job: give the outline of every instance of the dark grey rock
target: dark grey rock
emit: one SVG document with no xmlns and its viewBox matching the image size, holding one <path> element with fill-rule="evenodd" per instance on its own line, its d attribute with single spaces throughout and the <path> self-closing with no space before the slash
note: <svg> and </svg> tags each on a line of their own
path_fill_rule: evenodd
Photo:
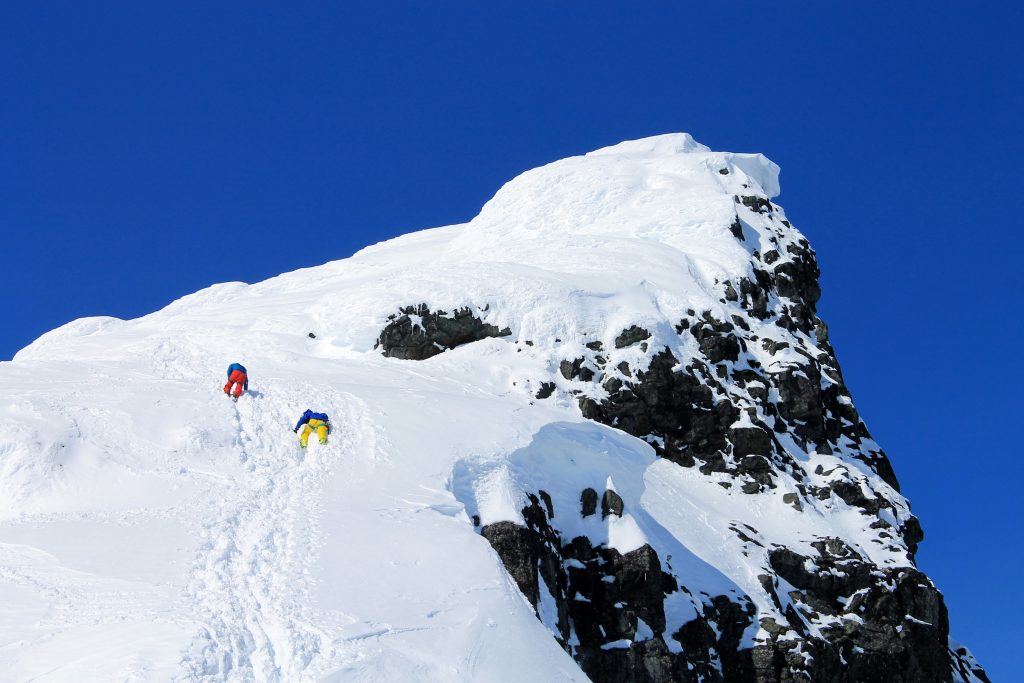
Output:
<svg viewBox="0 0 1024 683">
<path fill-rule="evenodd" d="M 765 456 L 771 452 L 772 442 L 771 434 L 759 427 L 734 427 L 729 430 L 729 439 L 733 445 L 733 456 L 738 457 L 754 455 Z M 770 469 L 765 459 L 765 468 Z"/>
<path fill-rule="evenodd" d="M 525 596 L 535 605 L 539 597 L 536 573 L 537 554 L 535 548 L 537 541 L 535 532 L 512 522 L 497 522 L 483 527 L 481 533 L 496 551 L 505 567 Z"/>
<path fill-rule="evenodd" d="M 609 489 L 604 492 L 602 499 L 602 518 L 606 518 L 611 515 L 622 516 L 623 512 L 623 502 L 620 496 L 614 491 Z"/>
<path fill-rule="evenodd" d="M 554 393 L 556 386 L 553 382 L 542 382 L 535 396 L 538 399 L 545 399 L 549 397 Z"/>
<path fill-rule="evenodd" d="M 754 211 L 760 213 L 767 213 L 773 211 L 773 206 L 767 197 L 751 195 L 749 196 L 742 196 L 736 197 L 737 202 L 740 203 Z"/>
<path fill-rule="evenodd" d="M 738 412 L 729 401 L 718 401 L 710 388 L 695 376 L 693 366 L 687 370 L 675 370 L 678 361 L 667 348 L 653 356 L 647 370 L 637 373 L 637 380 L 611 392 L 609 398 L 600 403 L 588 398 L 580 398 L 580 407 L 586 417 L 617 427 L 640 438 L 655 433 L 664 438 L 664 446 L 655 447 L 661 455 L 687 466 L 692 466 L 694 456 L 705 460 L 716 453 L 724 453 L 727 447 L 727 432 Z"/>
<path fill-rule="evenodd" d="M 581 517 L 587 517 L 596 513 L 598 497 L 597 493 L 594 489 L 589 488 L 582 490 L 581 497 Z"/>
<path fill-rule="evenodd" d="M 774 340 L 767 338 L 763 338 L 761 341 L 762 348 L 774 356 L 779 351 L 787 348 L 791 345 L 787 342 Z"/>
<path fill-rule="evenodd" d="M 741 241 L 745 241 L 742 225 L 738 215 L 730 226 L 730 231 L 737 239 Z"/>
<path fill-rule="evenodd" d="M 625 348 L 633 344 L 651 338 L 651 333 L 645 329 L 638 326 L 634 325 L 624 331 L 614 340 L 615 348 L 620 349 Z"/>
<path fill-rule="evenodd" d="M 591 381 L 594 377 L 594 372 L 590 369 L 584 366 L 585 359 L 581 357 L 571 361 L 566 360 L 562 361 L 559 367 L 560 372 L 565 379 L 570 380 L 578 379 L 581 381 Z"/>
<path fill-rule="evenodd" d="M 507 336 L 511 334 L 510 328 L 500 329 L 473 316 L 469 308 L 459 309 L 450 315 L 444 311 L 431 312 L 425 304 L 403 308 L 400 315 L 391 320 L 380 333 L 375 348 L 381 347 L 385 356 L 410 360 L 422 360 L 439 354 L 449 349 L 486 338 Z M 415 324 L 411 316 L 418 316 L 420 324 Z"/>
</svg>

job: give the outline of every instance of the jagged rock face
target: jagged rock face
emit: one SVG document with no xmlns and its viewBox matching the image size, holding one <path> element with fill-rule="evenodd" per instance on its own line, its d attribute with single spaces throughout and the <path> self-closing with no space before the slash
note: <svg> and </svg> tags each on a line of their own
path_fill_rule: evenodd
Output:
<svg viewBox="0 0 1024 683">
<path fill-rule="evenodd" d="M 808 243 L 804 240 L 785 245 L 786 259 L 777 251 L 752 255 L 753 276 L 737 283 L 723 282 L 723 299 L 736 302 L 740 308 L 730 321 L 717 319 L 711 311 L 688 311 L 689 317 L 673 325 L 677 334 L 694 340 L 697 352 L 685 363 L 668 348 L 650 349 L 647 370 L 624 371 L 597 378 L 605 392 L 604 398 L 580 397 L 583 415 L 650 441 L 660 455 L 686 467 L 698 467 L 702 473 L 729 475 L 720 485 L 737 485 L 743 493 L 754 495 L 776 487 L 779 477 L 789 477 L 798 492 L 787 494 L 787 502 L 800 511 L 809 497 L 828 500 L 834 496 L 862 511 L 865 525 L 877 529 L 876 543 L 899 542 L 912 557 L 923 535 L 917 520 L 850 467 L 812 473 L 824 483 L 815 482 L 778 438 L 788 436 L 802 449 L 823 453 L 843 452 L 869 467 L 897 493 L 900 489 L 888 459 L 872 440 L 852 403 L 822 321 L 816 316 L 818 266 Z M 767 549 L 767 571 L 761 581 L 783 619 L 760 617 L 766 638 L 745 655 L 735 680 L 777 681 L 802 680 L 951 681 L 947 651 L 948 619 L 941 595 L 924 575 L 912 569 L 882 569 L 836 539 L 820 539 L 818 559 L 807 558 L 783 547 Z M 742 353 L 758 342 L 763 350 L 786 359 L 768 370 Z M 751 318 L 769 322 L 788 333 L 783 340 L 752 334 Z M 743 197 L 738 202 L 758 212 L 772 212 L 768 199 Z M 652 335 L 635 327 L 623 331 L 620 339 L 643 340 Z"/>
<path fill-rule="evenodd" d="M 595 547 L 585 535 L 566 539 L 553 524 L 556 516 L 547 492 L 528 495 L 530 504 L 522 510 L 526 526 L 503 521 L 482 527 L 481 534 L 489 541 L 528 600 L 540 610 L 546 600 L 557 616 L 557 640 L 574 656 L 591 680 L 648 683 L 665 681 L 736 680 L 750 669 L 750 660 L 738 649 L 742 635 L 752 622 L 755 607 L 748 601 L 738 603 L 725 596 L 713 596 L 705 602 L 702 613 L 674 633 L 666 632 L 665 600 L 686 590 L 649 544 L 623 554 L 604 546 Z M 560 512 L 581 515 L 622 516 L 623 500 L 611 489 L 599 494 L 591 488 L 581 492 L 579 510 Z"/>
<path fill-rule="evenodd" d="M 722 595 L 707 598 L 702 613 L 675 632 L 666 632 L 665 600 L 686 589 L 649 544 L 625 554 L 600 546 L 594 547 L 586 537 L 564 538 L 553 524 L 555 516 L 548 494 L 540 490 L 522 511 L 527 526 L 501 521 L 481 529 L 530 603 L 540 610 L 544 601 L 552 602 L 557 616 L 557 637 L 593 681 L 738 681 L 777 682 L 806 680 L 867 681 L 952 681 L 947 653 L 948 617 L 942 597 L 926 576 L 912 568 L 879 570 L 839 539 L 829 538 L 815 543 L 818 557 L 805 557 L 781 546 L 768 551 L 769 572 L 760 579 L 773 596 L 783 594 L 790 604 L 784 610 L 776 597 L 783 622 L 762 616 L 759 626 L 777 639 L 748 649 L 741 648 L 742 637 L 755 618 L 755 605 Z M 622 515 L 622 501 L 614 491 L 597 492 L 589 488 L 581 492 L 579 515 Z M 968 665 L 953 653 L 954 666 L 964 666 L 981 680 L 987 680 L 977 663 Z M 811 614 L 820 628 L 820 636 L 810 632 L 806 618 Z"/>
<path fill-rule="evenodd" d="M 431 312 L 425 303 L 414 306 L 407 306 L 400 309 L 400 314 L 390 316 L 389 321 L 381 333 L 374 348 L 382 348 L 384 355 L 391 357 L 412 360 L 422 360 L 439 354 L 446 350 L 468 343 L 490 337 L 508 336 L 512 333 L 508 328 L 500 329 L 496 326 L 485 323 L 468 307 L 458 309 L 450 314 L 443 310 Z"/>
<path fill-rule="evenodd" d="M 849 508 L 865 531 L 870 548 L 854 548 L 838 538 L 822 535 L 794 548 L 762 537 L 756 528 L 738 523 L 730 527 L 744 545 L 743 555 L 759 564 L 760 595 L 699 595 L 697 614 L 678 629 L 666 628 L 666 606 L 688 591 L 688 576 L 677 574 L 650 544 L 623 554 L 581 536 L 566 537 L 559 529 L 549 495 L 531 490 L 522 515 L 526 525 L 499 521 L 480 528 L 516 582 L 559 641 L 594 681 L 919 681 L 988 680 L 968 652 L 950 648 L 947 612 L 940 592 L 912 563 L 923 532 L 904 498 L 887 456 L 871 437 L 848 392 L 824 323 L 817 315 L 819 269 L 812 249 L 765 196 L 735 196 L 736 217 L 729 229 L 735 239 L 747 246 L 753 213 L 769 226 L 770 250 L 751 243 L 748 275 L 716 283 L 721 306 L 714 310 L 687 310 L 684 318 L 629 325 L 603 340 L 554 340 L 567 350 L 561 358 L 556 344 L 548 376 L 525 381 L 537 401 L 574 396 L 584 417 L 646 440 L 662 458 L 713 479 L 720 487 L 745 496 L 776 496 L 797 513 Z M 385 355 L 410 359 L 425 358 L 462 343 L 510 333 L 461 310 L 452 317 L 422 307 L 405 309 L 380 333 Z M 629 512 L 616 492 L 584 489 L 575 516 L 620 516 Z"/>
<path fill-rule="evenodd" d="M 949 666 L 946 660 L 946 645 L 948 638 L 948 617 L 942 597 L 923 574 L 911 568 L 880 570 L 838 539 L 816 542 L 819 554 L 816 558 L 802 556 L 782 547 L 769 551 L 770 566 L 777 573 L 773 589 L 779 590 L 778 579 L 782 579 L 793 588 L 786 593 L 805 613 L 832 619 L 831 623 L 822 629 L 823 638 L 811 637 L 795 613 L 787 613 L 789 627 L 802 633 L 806 649 L 812 654 L 815 664 L 813 679 L 830 678 L 843 669 L 848 680 L 908 681 L 949 680 Z M 755 654 L 755 660 L 764 664 L 761 676 L 764 680 L 785 680 L 784 649 L 767 647 Z"/>
</svg>

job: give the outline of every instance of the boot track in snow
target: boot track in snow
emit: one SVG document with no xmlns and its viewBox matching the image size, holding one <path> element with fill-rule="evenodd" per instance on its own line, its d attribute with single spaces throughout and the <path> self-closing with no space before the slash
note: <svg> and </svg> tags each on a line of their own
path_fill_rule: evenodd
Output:
<svg viewBox="0 0 1024 683">
<path fill-rule="evenodd" d="M 349 410 L 355 401 L 334 392 L 282 392 L 280 388 L 268 388 L 268 395 L 260 398 L 248 397 L 231 406 L 238 426 L 237 451 L 245 469 L 231 487 L 235 495 L 218 504 L 217 517 L 206 526 L 187 591 L 197 607 L 197 619 L 202 625 L 183 661 L 190 680 L 281 681 L 298 679 L 310 664 L 330 648 L 331 638 L 311 625 L 315 621 L 308 612 L 311 564 L 319 544 L 318 516 L 323 486 L 332 461 L 343 456 L 350 442 L 344 429 L 336 426 L 357 424 Z M 322 407 L 333 415 L 335 428 L 327 446 L 313 446 L 301 453 L 289 428 L 295 408 L 305 401 Z"/>
</svg>

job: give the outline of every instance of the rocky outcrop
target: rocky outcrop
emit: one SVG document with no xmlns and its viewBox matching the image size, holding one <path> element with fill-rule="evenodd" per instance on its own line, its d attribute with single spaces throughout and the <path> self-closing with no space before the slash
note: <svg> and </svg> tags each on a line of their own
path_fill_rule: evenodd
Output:
<svg viewBox="0 0 1024 683">
<path fill-rule="evenodd" d="M 819 270 L 809 244 L 803 239 L 778 242 L 776 249 L 751 255 L 751 275 L 736 282 L 722 282 L 722 304 L 737 306 L 726 320 L 719 312 L 688 310 L 685 318 L 673 324 L 678 341 L 659 339 L 634 324 L 615 337 L 615 350 L 644 341 L 647 364 L 617 362 L 614 349 L 601 358 L 612 371 L 596 373 L 592 380 L 604 391 L 578 397 L 582 415 L 647 440 L 663 458 L 720 478 L 719 484 L 755 496 L 784 485 L 784 502 L 800 512 L 817 504 L 844 504 L 861 512 L 877 546 L 912 559 L 924 533 L 899 493 L 899 485 L 888 458 L 872 439 L 852 402 L 827 335 L 827 327 L 816 315 Z M 760 614 L 761 637 L 754 647 L 734 654 L 726 680 L 773 681 L 949 681 L 957 670 L 979 668 L 948 648 L 948 619 L 942 596 L 926 576 L 910 566 L 881 567 L 837 538 L 822 538 L 812 544 L 818 554 L 809 557 L 784 547 L 765 548 L 740 528 L 734 531 L 756 552 L 764 552 L 763 586 L 774 604 L 773 616 Z M 701 669 L 699 651 L 710 651 L 710 635 L 721 633 L 720 624 L 708 632 L 695 622 L 681 634 L 689 672 Z M 844 464 L 808 470 L 794 452 L 831 454 Z M 771 214 L 775 209 L 765 197 L 739 197 L 736 202 L 758 213 Z M 692 680 L 673 663 L 670 674 L 651 680 Z M 740 219 L 730 229 L 740 241 L 745 241 Z M 702 680 L 721 680 L 720 675 L 707 668 Z M 878 476 L 871 480 L 861 472 L 858 462 Z M 688 357 L 673 349 L 695 348 Z M 579 368 L 592 358 L 585 357 L 573 361 Z M 645 659 L 641 667 L 646 672 L 653 666 Z M 738 607 L 730 601 L 723 611 Z"/>
<path fill-rule="evenodd" d="M 874 541 L 880 546 L 905 550 L 911 559 L 922 536 L 919 523 L 900 503 L 898 483 L 886 455 L 876 446 L 854 407 L 827 336 L 827 328 L 816 314 L 818 269 L 810 246 L 803 239 L 782 249 L 752 255 L 752 276 L 737 283 L 723 282 L 723 302 L 734 302 L 741 308 L 726 321 L 712 311 L 691 311 L 673 327 L 681 342 L 697 348 L 691 358 L 680 357 L 666 344 L 651 348 L 646 368 L 596 376 L 605 397 L 584 396 L 579 399 L 582 415 L 648 440 L 661 456 L 709 475 L 727 475 L 743 493 L 754 495 L 773 489 L 786 479 L 785 502 L 800 511 L 817 501 L 837 500 L 859 510 L 876 533 Z M 764 586 L 776 606 L 776 617 L 761 616 L 762 642 L 742 654 L 730 680 L 774 681 L 815 680 L 951 681 L 951 665 L 947 655 L 948 623 L 942 596 L 925 576 L 911 567 L 882 568 L 837 539 L 819 539 L 817 557 L 806 557 L 782 546 L 766 551 Z M 851 465 L 807 471 L 793 455 L 793 447 L 843 456 Z M 852 465 L 862 462 L 892 489 L 890 494 L 873 485 Z M 743 196 L 740 203 L 760 213 L 773 211 L 769 201 Z M 747 352 L 755 343 L 777 361 L 766 367 Z M 640 339 L 636 326 L 623 330 L 618 339 Z M 779 441 L 782 436 L 795 442 L 788 448 Z"/>
<path fill-rule="evenodd" d="M 744 632 L 752 623 L 755 610 L 749 599 L 737 602 L 728 596 L 703 596 L 700 613 L 672 633 L 667 630 L 665 602 L 687 591 L 649 543 L 625 553 L 603 545 L 594 545 L 585 535 L 566 539 L 557 528 L 550 497 L 543 491 L 528 495 L 529 503 L 522 511 L 526 526 L 503 521 L 483 526 L 480 532 L 490 543 L 517 584 L 561 645 L 577 660 L 588 677 L 597 682 L 655 683 L 662 681 L 734 680 L 750 667 L 739 646 Z M 559 511 L 562 518 L 567 514 L 611 516 L 621 516 L 626 512 L 621 497 L 611 488 L 600 494 L 589 488 L 581 492 L 579 510 Z"/>
<path fill-rule="evenodd" d="M 951 680 L 946 651 L 948 639 L 948 617 L 942 597 L 926 576 L 912 568 L 879 569 L 839 539 L 827 538 L 813 544 L 819 554 L 814 557 L 802 556 L 786 548 L 775 548 L 769 551 L 769 562 L 777 577 L 766 582 L 778 604 L 788 604 L 786 628 L 779 630 L 780 638 L 753 655 L 759 664 L 759 680 L 783 680 L 795 667 L 786 663 L 786 654 L 790 649 L 782 637 L 790 628 L 798 634 L 800 657 L 811 654 L 813 666 L 800 667 L 812 680 L 891 681 L 936 681 Z"/>
<path fill-rule="evenodd" d="M 399 314 L 389 316 L 389 321 L 379 335 L 375 348 L 381 348 L 385 356 L 410 360 L 422 360 L 439 354 L 454 347 L 491 337 L 510 336 L 511 330 L 486 323 L 468 307 L 461 308 L 449 313 L 443 310 L 430 311 L 426 304 L 401 308 Z"/>
<path fill-rule="evenodd" d="M 854 407 L 827 336 L 827 326 L 816 316 L 818 267 L 809 244 L 801 238 L 764 254 L 752 253 L 752 276 L 736 283 L 722 282 L 723 303 L 736 302 L 739 308 L 726 319 L 711 311 L 687 310 L 687 317 L 673 324 L 679 346 L 690 341 L 697 349 L 691 358 L 681 358 L 666 344 L 650 347 L 646 368 L 594 376 L 606 394 L 602 400 L 587 394 L 579 399 L 583 415 L 650 441 L 662 456 L 689 468 L 698 463 L 703 473 L 721 472 L 736 475 L 743 490 L 753 494 L 772 486 L 777 474 L 785 473 L 802 487 L 802 492 L 827 498 L 833 494 L 872 515 L 887 506 L 883 497 L 864 492 L 853 469 L 834 469 L 834 480 L 823 486 L 809 480 L 779 439 L 779 434 L 794 438 L 798 447 L 820 453 L 843 452 L 868 466 L 897 493 L 900 487 L 887 457 L 872 439 Z M 770 213 L 774 210 L 767 198 L 738 197 L 736 201 L 757 212 Z M 623 330 L 618 339 L 650 339 L 650 333 L 635 326 Z M 916 546 L 920 526 L 915 521 L 906 524 L 908 546 Z M 748 351 L 756 346 L 774 359 L 766 367 Z M 607 364 L 615 366 L 613 353 Z M 573 362 L 582 366 L 586 357 Z"/>
<path fill-rule="evenodd" d="M 984 672 L 966 649 L 950 644 L 947 613 L 941 593 L 913 564 L 924 532 L 903 496 L 891 464 L 860 418 L 843 378 L 825 323 L 817 315 L 819 269 L 812 249 L 765 196 L 736 196 L 736 218 L 728 231 L 751 252 L 748 274 L 718 283 L 719 306 L 688 310 L 677 319 L 628 325 L 596 341 L 592 333 L 554 347 L 547 378 L 526 382 L 536 399 L 575 397 L 583 416 L 645 440 L 664 459 L 699 472 L 723 488 L 743 496 L 777 496 L 785 509 L 807 514 L 848 509 L 860 517 L 864 532 L 860 548 L 832 536 L 810 537 L 794 548 L 770 542 L 747 524 L 730 527 L 742 544 L 745 560 L 759 567 L 760 590 L 738 595 L 696 595 L 651 544 L 623 553 L 583 536 L 564 537 L 545 491 L 530 492 L 523 525 L 500 521 L 481 529 L 522 591 L 559 642 L 594 681 L 753 681 L 764 683 L 799 681 L 987 681 Z M 385 355 L 418 360 L 479 338 L 509 334 L 462 310 L 454 314 L 432 313 L 421 307 L 405 309 L 380 333 Z M 580 509 L 561 513 L 606 519 L 629 514 L 621 497 L 613 489 L 580 491 Z M 666 606 L 683 596 L 695 603 L 695 617 L 676 628 L 667 628 Z M 755 213 L 771 226 L 758 243 L 746 221 Z"/>
</svg>

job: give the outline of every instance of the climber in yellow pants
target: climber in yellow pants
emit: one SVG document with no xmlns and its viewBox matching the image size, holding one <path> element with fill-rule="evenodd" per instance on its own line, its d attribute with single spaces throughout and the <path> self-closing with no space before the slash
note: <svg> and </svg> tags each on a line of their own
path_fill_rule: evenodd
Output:
<svg viewBox="0 0 1024 683">
<path fill-rule="evenodd" d="M 300 447 L 307 448 L 309 436 L 314 430 L 316 432 L 321 445 L 327 444 L 327 437 L 330 430 L 329 416 L 324 413 L 317 413 L 307 409 L 300 418 L 293 431 L 293 433 L 297 432 L 300 426 L 304 428 L 300 436 Z"/>
</svg>

